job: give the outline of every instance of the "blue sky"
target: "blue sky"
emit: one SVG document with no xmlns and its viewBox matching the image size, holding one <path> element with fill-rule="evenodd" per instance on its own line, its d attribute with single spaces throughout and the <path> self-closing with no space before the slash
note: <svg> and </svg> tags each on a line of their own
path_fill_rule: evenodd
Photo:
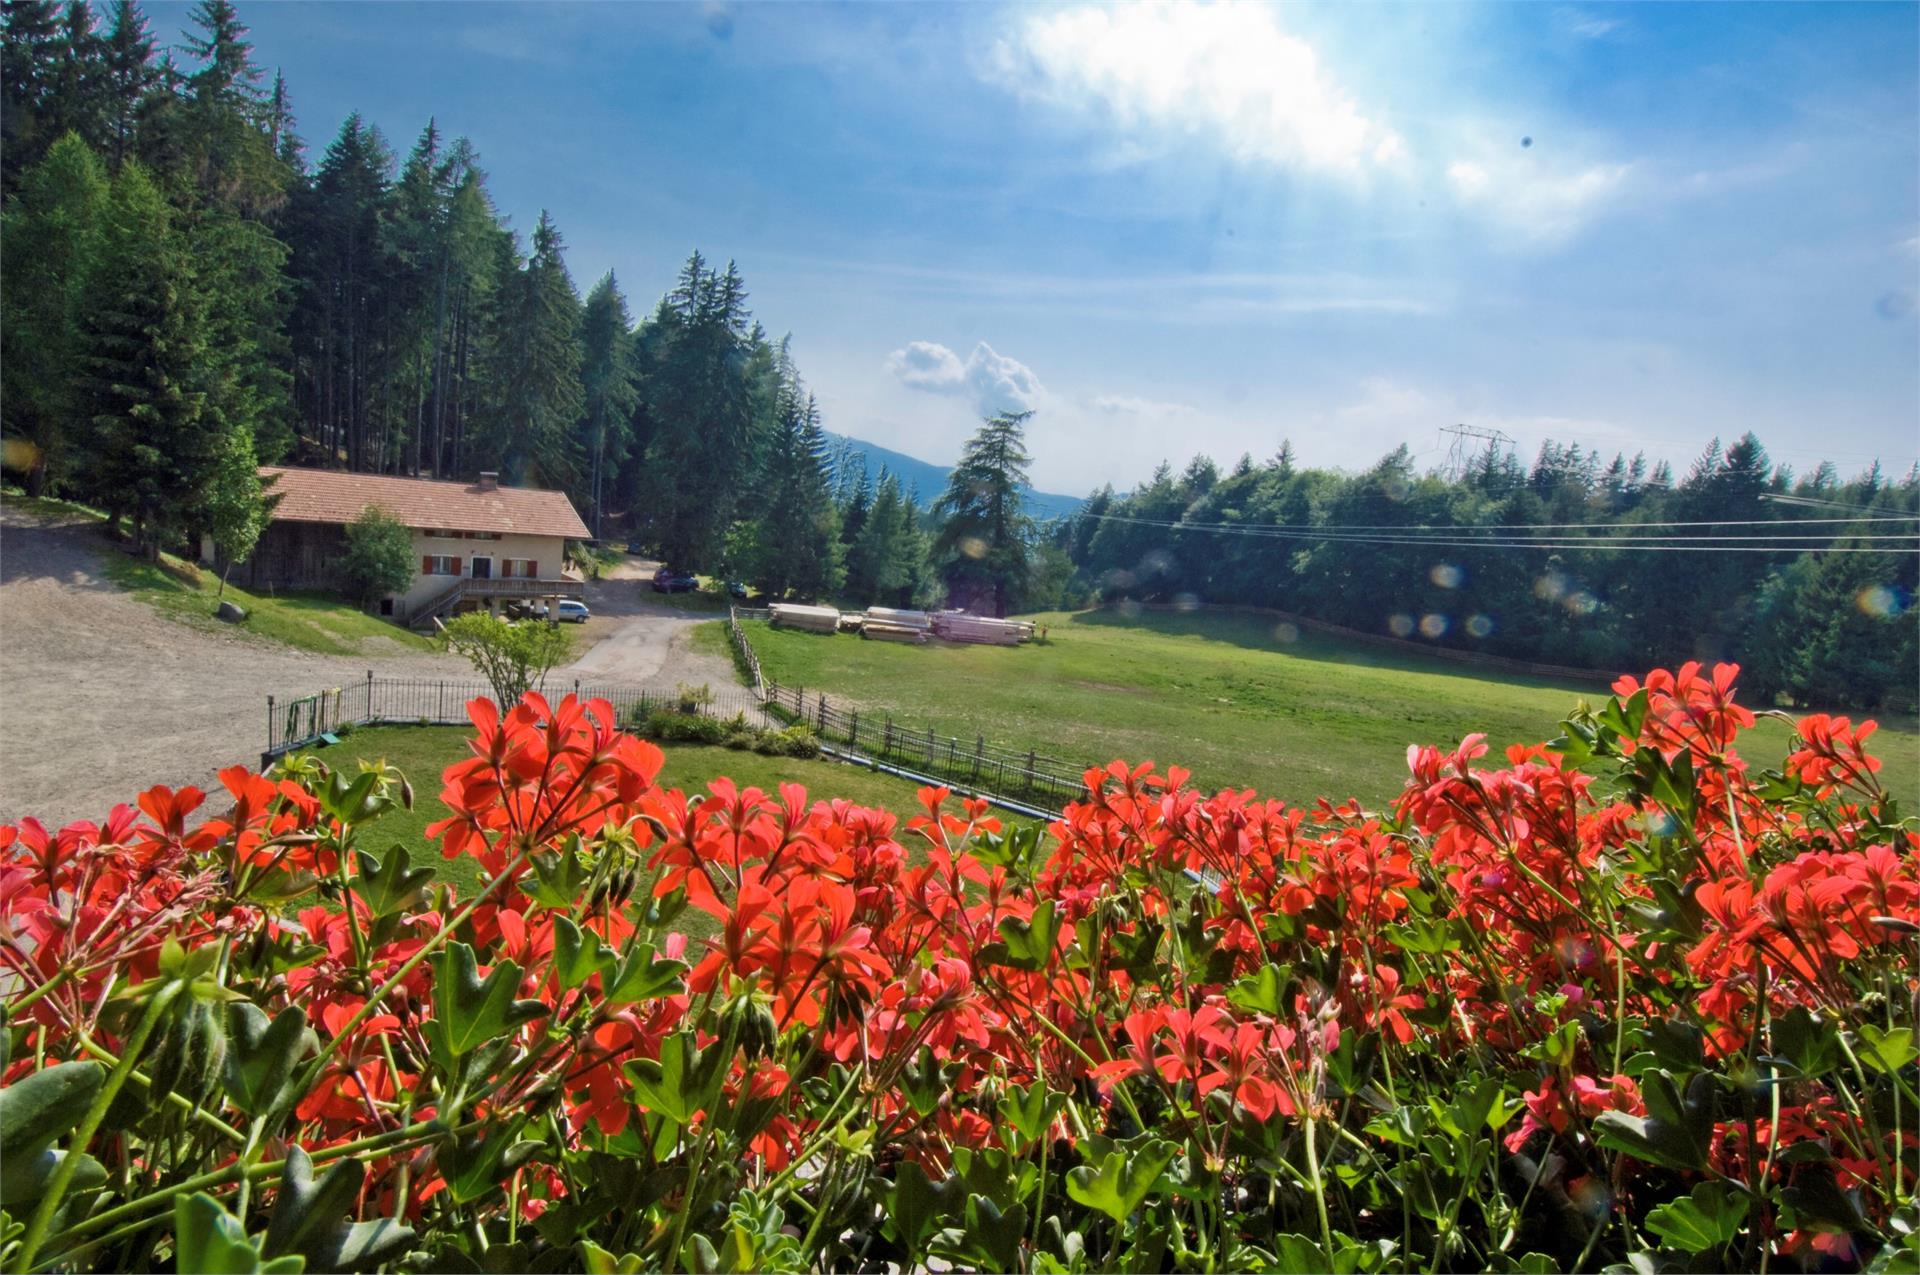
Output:
<svg viewBox="0 0 1920 1275">
<path fill-rule="evenodd" d="M 1038 485 L 1073 492 L 1139 480 L 1162 458 L 1268 456 L 1288 436 L 1305 462 L 1360 467 L 1401 441 L 1437 463 L 1445 424 L 1502 428 L 1529 458 L 1546 436 L 1688 462 L 1711 437 L 1755 429 L 1779 461 L 1904 470 L 1920 450 L 1920 9 L 1912 5 L 995 5 L 261 4 L 242 4 L 263 65 L 283 68 L 313 156 L 356 108 L 404 152 L 428 117 L 476 144 L 500 206 L 523 231 L 551 209 L 581 290 L 611 267 L 640 312 L 653 305 L 690 249 L 739 262 L 767 328 L 787 333 L 832 428 L 946 463 L 984 410 L 1027 405 Z M 170 38 L 184 9 L 155 4 L 155 25 Z"/>
</svg>

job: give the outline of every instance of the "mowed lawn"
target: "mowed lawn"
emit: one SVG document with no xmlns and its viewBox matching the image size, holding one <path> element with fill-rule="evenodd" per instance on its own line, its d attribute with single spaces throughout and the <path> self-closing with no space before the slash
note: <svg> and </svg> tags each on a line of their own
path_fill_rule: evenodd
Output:
<svg viewBox="0 0 1920 1275">
<path fill-rule="evenodd" d="M 1206 787 L 1248 787 L 1301 804 L 1323 795 L 1382 804 L 1402 790 L 1409 743 L 1452 745 L 1468 732 L 1484 732 L 1493 746 L 1550 740 L 1578 701 L 1603 702 L 1607 688 L 1496 673 L 1435 659 L 1352 645 L 1248 615 L 1091 612 L 1034 615 L 1049 632 L 1048 642 L 1012 648 L 935 644 L 914 646 L 774 629 L 762 621 L 745 625 L 767 677 L 869 710 L 885 710 L 912 727 L 1039 751 L 1076 764 L 1122 759 L 1185 766 Z M 1884 762 L 1883 777 L 1907 811 L 1920 811 L 1920 738 L 1914 718 L 1883 717 L 1873 742 Z M 1749 736 L 1747 756 L 1769 767 L 1783 760 L 1790 730 L 1780 721 L 1766 720 Z M 722 625 L 701 639 L 724 648 Z"/>
</svg>

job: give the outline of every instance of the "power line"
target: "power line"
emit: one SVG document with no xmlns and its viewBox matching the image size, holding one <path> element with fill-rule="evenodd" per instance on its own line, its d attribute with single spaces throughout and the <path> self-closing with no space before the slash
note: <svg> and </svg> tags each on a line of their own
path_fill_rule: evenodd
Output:
<svg viewBox="0 0 1920 1275">
<path fill-rule="evenodd" d="M 1675 521 L 1500 524 L 1324 524 L 1300 528 L 1289 524 L 1225 524 L 1197 523 L 1181 520 L 1146 519 L 1125 515 L 1085 515 L 1106 518 L 1128 518 L 1133 521 L 1176 528 L 1217 525 L 1250 530 L 1260 529 L 1413 532 L 1431 531 L 1445 533 L 1484 532 L 1501 533 L 1526 530 L 1616 529 L 1626 531 L 1673 527 L 1735 527 L 1758 526 L 1787 528 L 1831 524 L 1850 526 L 1865 522 L 1920 522 L 1920 514 L 1867 518 L 1833 518 Z M 1812 539 L 1828 538 L 1842 533 L 1829 533 Z M 1864 533 L 1871 537 L 1891 533 Z"/>
<path fill-rule="evenodd" d="M 1135 519 L 1122 515 L 1094 514 L 1085 516 L 1099 520 L 1151 526 L 1162 529 L 1251 536 L 1255 538 L 1328 543 L 1483 549 L 1497 548 L 1561 550 L 1580 549 L 1639 552 L 1737 552 L 1778 554 L 1801 551 L 1795 546 L 1776 542 L 1781 539 L 1823 541 L 1837 538 L 1902 542 L 1892 546 L 1868 545 L 1829 545 L 1817 551 L 1836 553 L 1895 553 L 1920 552 L 1920 535 L 1881 533 L 1858 536 L 1770 537 L 1531 537 L 1475 539 L 1330 533 L 1309 528 L 1239 527 L 1228 524 L 1175 524 Z M 1711 543 L 1681 543 L 1700 539 Z"/>
</svg>

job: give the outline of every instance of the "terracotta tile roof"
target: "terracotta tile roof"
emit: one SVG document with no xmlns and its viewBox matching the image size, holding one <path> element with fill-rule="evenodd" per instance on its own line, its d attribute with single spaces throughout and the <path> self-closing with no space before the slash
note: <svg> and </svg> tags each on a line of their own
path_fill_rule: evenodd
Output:
<svg viewBox="0 0 1920 1275">
<path fill-rule="evenodd" d="M 589 539 L 589 531 L 563 491 L 507 487 L 483 490 L 480 485 L 318 469 L 262 466 L 262 478 L 276 478 L 266 490 L 281 497 L 270 516 L 277 521 L 344 524 L 356 520 L 368 506 L 377 505 L 406 526 L 426 530 L 479 531 Z"/>
</svg>

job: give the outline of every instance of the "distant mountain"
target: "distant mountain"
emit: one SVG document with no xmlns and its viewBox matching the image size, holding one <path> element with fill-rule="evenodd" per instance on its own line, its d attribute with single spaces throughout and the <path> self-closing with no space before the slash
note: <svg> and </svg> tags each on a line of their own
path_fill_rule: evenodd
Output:
<svg viewBox="0 0 1920 1275">
<path fill-rule="evenodd" d="M 905 488 L 917 492 L 921 505 L 930 507 L 945 490 L 951 470 L 866 441 L 827 432 L 836 454 L 840 443 L 846 444 L 849 463 L 863 462 L 867 473 L 877 480 L 879 470 L 884 467 L 899 478 Z M 1084 503 L 1084 497 L 1038 492 L 1028 488 L 1026 495 L 1029 513 L 1039 521 L 1076 514 Z"/>
</svg>

